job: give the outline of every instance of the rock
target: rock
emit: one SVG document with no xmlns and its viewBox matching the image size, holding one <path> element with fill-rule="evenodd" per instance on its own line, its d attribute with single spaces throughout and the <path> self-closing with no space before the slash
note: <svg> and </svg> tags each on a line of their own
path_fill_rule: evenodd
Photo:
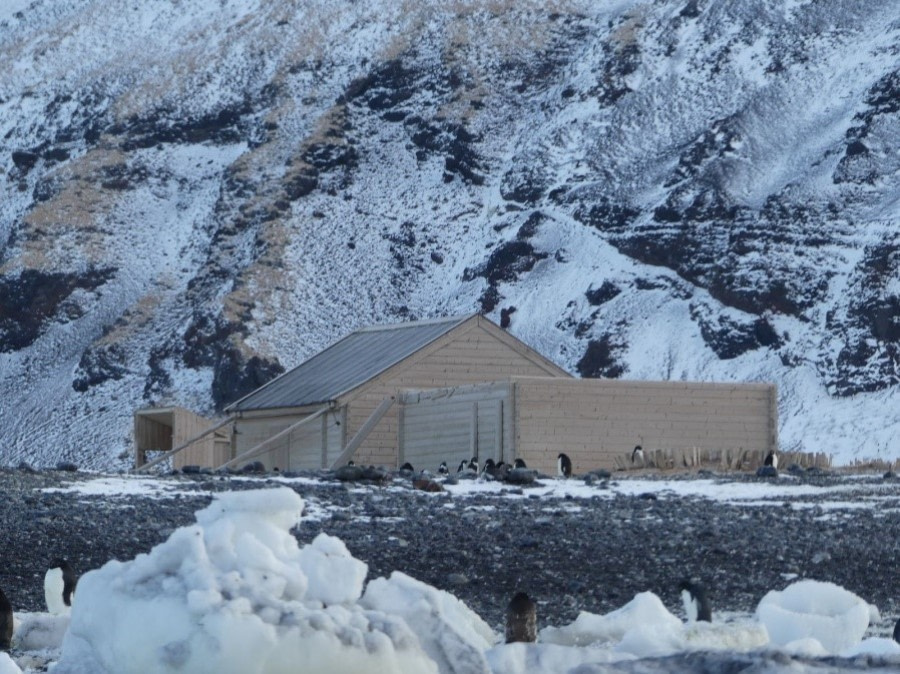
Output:
<svg viewBox="0 0 900 674">
<path fill-rule="evenodd" d="M 335 478 L 341 481 L 349 481 L 351 482 L 363 480 L 364 469 L 362 466 L 350 465 L 345 465 L 335 470 L 334 475 Z"/>
<path fill-rule="evenodd" d="M 260 461 L 255 461 L 248 463 L 242 467 L 241 472 L 245 473 L 254 474 L 265 473 L 266 471 L 264 464 Z"/>
<path fill-rule="evenodd" d="M 447 576 L 447 581 L 450 585 L 458 587 L 468 585 L 470 581 L 466 575 L 459 573 L 452 573 Z"/>
<path fill-rule="evenodd" d="M 421 478 L 413 480 L 413 488 L 427 492 L 443 492 L 444 490 L 443 486 L 433 480 L 426 478 Z"/>
<path fill-rule="evenodd" d="M 201 468 L 199 465 L 195 465 L 187 465 L 181 468 L 181 472 L 184 474 L 201 474 Z"/>
<path fill-rule="evenodd" d="M 56 464 L 56 470 L 60 471 L 71 472 L 77 472 L 79 469 L 77 465 L 71 462 L 62 461 Z"/>
<path fill-rule="evenodd" d="M 537 477 L 537 472 L 527 468 L 514 468 L 508 472 L 505 479 L 506 482 L 512 484 L 530 484 L 534 482 Z"/>
<path fill-rule="evenodd" d="M 760 466 L 756 472 L 756 476 L 762 478 L 778 478 L 778 473 L 777 469 L 773 466 Z"/>
</svg>

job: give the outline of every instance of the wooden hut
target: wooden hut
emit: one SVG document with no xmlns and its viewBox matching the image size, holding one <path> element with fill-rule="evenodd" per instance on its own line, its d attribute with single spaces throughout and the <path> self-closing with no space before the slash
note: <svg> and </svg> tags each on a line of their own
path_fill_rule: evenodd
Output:
<svg viewBox="0 0 900 674">
<path fill-rule="evenodd" d="M 353 458 L 356 463 L 395 466 L 402 462 L 398 453 L 401 405 L 396 404 L 401 390 L 468 385 L 516 375 L 571 379 L 567 372 L 481 315 L 374 326 L 358 330 L 225 409 L 234 420 L 234 466 L 248 460 L 261 460 L 268 469 L 292 470 L 338 466 Z M 486 437 L 490 420 L 498 420 L 497 412 L 482 404 L 480 414 L 482 434 Z"/>
</svg>

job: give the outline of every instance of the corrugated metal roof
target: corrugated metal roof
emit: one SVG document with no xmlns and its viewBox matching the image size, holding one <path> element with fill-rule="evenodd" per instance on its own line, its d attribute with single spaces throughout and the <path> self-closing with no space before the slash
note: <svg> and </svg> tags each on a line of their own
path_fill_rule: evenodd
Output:
<svg viewBox="0 0 900 674">
<path fill-rule="evenodd" d="M 449 318 L 388 325 L 372 326 L 355 331 L 309 359 L 226 408 L 228 412 L 312 405 L 331 401 L 371 379 L 472 317 L 468 315 Z"/>
</svg>

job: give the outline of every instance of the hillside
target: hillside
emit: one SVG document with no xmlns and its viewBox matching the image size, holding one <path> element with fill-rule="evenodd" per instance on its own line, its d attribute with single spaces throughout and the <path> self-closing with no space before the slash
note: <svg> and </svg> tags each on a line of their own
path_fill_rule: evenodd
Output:
<svg viewBox="0 0 900 674">
<path fill-rule="evenodd" d="M 108 468 L 127 463 L 133 409 L 151 404 L 179 404 L 209 414 L 363 324 L 483 311 L 495 320 L 508 313 L 511 332 L 577 375 L 643 379 L 774 380 L 780 389 L 781 442 L 784 448 L 831 452 L 839 463 L 867 457 L 898 458 L 900 353 L 900 121 L 900 9 L 894 1 L 727 0 L 431 3 L 252 0 L 133 3 L 116 0 L 10 0 L 0 11 L 0 114 L 0 463 L 75 461 L 83 466 Z"/>
</svg>

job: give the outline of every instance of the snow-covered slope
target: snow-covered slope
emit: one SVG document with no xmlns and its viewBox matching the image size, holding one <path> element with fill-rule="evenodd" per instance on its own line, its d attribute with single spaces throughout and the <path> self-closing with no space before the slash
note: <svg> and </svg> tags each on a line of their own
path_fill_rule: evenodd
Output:
<svg viewBox="0 0 900 674">
<path fill-rule="evenodd" d="M 833 454 L 839 463 L 862 457 L 897 458 L 900 317 L 900 143 L 900 7 L 891 0 L 858 3 L 767 0 L 432 3 L 246 0 L 135 3 L 119 0 L 11 1 L 0 11 L 0 262 L 0 461 L 50 463 L 64 458 L 107 469 L 130 447 L 131 413 L 146 404 L 181 404 L 208 414 L 360 325 L 482 310 L 496 320 L 508 313 L 514 334 L 577 374 L 645 379 L 773 380 L 779 383 L 782 445 Z"/>
</svg>

